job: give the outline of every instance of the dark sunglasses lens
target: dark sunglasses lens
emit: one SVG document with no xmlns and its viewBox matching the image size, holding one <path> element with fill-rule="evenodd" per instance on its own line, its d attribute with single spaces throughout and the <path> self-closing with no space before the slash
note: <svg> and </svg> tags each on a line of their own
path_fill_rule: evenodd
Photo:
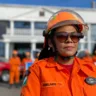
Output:
<svg viewBox="0 0 96 96">
<path fill-rule="evenodd" d="M 65 42 L 68 37 L 68 34 L 66 33 L 62 33 L 64 34 L 57 34 L 56 37 L 58 41 L 62 43 L 63 42 Z"/>
<path fill-rule="evenodd" d="M 73 42 L 76 43 L 81 39 L 79 38 L 83 38 L 83 34 L 79 33 L 72 33 L 74 34 L 70 34 L 70 36 Z"/>
<path fill-rule="evenodd" d="M 71 40 L 75 43 L 77 43 L 79 40 L 78 36 L 71 36 Z"/>
<path fill-rule="evenodd" d="M 76 43 L 81 39 L 79 38 L 83 38 L 84 37 L 82 33 L 79 33 L 73 32 L 69 34 L 66 32 L 62 33 L 60 33 L 56 34 L 56 37 L 58 41 L 62 43 L 63 42 L 65 42 L 68 38 L 69 35 L 71 39 L 74 43 Z"/>
</svg>

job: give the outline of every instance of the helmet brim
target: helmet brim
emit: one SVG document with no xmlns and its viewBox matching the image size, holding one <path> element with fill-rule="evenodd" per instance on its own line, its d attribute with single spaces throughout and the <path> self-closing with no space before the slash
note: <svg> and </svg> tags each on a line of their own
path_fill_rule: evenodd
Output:
<svg viewBox="0 0 96 96">
<path fill-rule="evenodd" d="M 79 33 L 80 31 L 81 33 L 84 29 L 84 24 L 82 24 L 79 22 L 75 20 L 68 20 L 66 21 L 60 22 L 56 24 L 50 29 L 48 30 L 47 28 L 46 33 L 48 33 L 49 34 L 51 30 L 52 30 L 65 25 L 74 25 L 78 26 Z"/>
</svg>

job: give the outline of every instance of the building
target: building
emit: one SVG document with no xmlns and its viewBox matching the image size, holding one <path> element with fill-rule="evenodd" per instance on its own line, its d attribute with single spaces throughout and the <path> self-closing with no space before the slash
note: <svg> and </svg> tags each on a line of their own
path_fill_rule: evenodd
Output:
<svg viewBox="0 0 96 96">
<path fill-rule="evenodd" d="M 0 8 L 0 23 L 3 27 L 1 28 L 3 31 L 0 32 L 0 56 L 2 56 L 6 58 L 7 60 L 11 56 L 12 52 L 13 49 L 17 49 L 21 55 L 27 50 L 32 51 L 32 50 L 41 49 L 43 45 L 44 37 L 43 39 L 42 33 L 46 26 L 48 20 L 51 15 L 55 12 L 61 9 L 66 9 L 65 7 L 61 8 L 63 7 L 42 6 L 38 6 L 18 5 L 8 5 L 4 4 L 3 6 L 1 3 Z M 77 8 L 70 8 L 77 12 L 83 17 L 85 21 L 88 25 L 89 26 L 89 30 L 86 34 L 85 38 L 81 40 L 79 45 L 79 49 L 88 49 L 91 53 L 95 45 L 96 41 L 95 42 L 96 38 L 95 39 L 96 35 L 96 9 L 92 8 L 91 9 Z M 4 29 L 5 27 L 5 30 L 2 29 Z"/>
</svg>

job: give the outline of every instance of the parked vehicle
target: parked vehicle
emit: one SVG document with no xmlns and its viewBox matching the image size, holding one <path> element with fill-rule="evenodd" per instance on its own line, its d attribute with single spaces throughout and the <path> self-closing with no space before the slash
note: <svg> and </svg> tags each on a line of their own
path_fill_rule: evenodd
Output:
<svg viewBox="0 0 96 96">
<path fill-rule="evenodd" d="M 0 58 L 0 79 L 4 82 L 8 82 L 9 80 L 9 75 L 10 65 L 8 61 L 9 60 L 7 60 L 4 58 Z M 40 52 L 39 48 L 38 50 L 33 50 L 32 53 L 32 57 L 33 63 L 36 57 L 36 55 L 39 51 Z M 23 74 L 24 66 L 22 63 L 20 66 L 20 76 L 22 79 Z"/>
<path fill-rule="evenodd" d="M 7 60 L 3 59 L 5 58 L 0 58 L 0 79 L 4 82 L 8 82 L 9 80 L 9 75 L 10 65 Z"/>
<path fill-rule="evenodd" d="M 10 65 L 7 59 L 6 61 L 4 58 L 0 58 L 0 77 L 1 81 L 6 82 L 10 81 L 9 80 L 9 77 Z M 21 77 L 20 75 L 21 78 L 23 74 L 22 71 L 22 70 L 24 66 L 21 64 L 20 67 L 20 73 Z"/>
</svg>

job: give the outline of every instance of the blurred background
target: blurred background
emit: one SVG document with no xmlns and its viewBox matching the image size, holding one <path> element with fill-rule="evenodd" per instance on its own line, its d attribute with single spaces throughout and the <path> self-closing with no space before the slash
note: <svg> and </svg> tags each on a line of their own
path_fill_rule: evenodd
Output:
<svg viewBox="0 0 96 96">
<path fill-rule="evenodd" d="M 13 87 L 12 89 L 9 89 L 9 75 L 10 67 L 9 60 L 12 55 L 13 50 L 17 50 L 18 52 L 18 56 L 19 56 L 21 60 L 25 57 L 25 54 L 23 54 L 27 51 L 30 52 L 30 56 L 32 60 L 32 64 L 37 57 L 37 53 L 39 53 L 43 46 L 43 43 L 44 39 L 42 35 L 43 30 L 46 28 L 46 25 L 49 18 L 53 13 L 61 9 L 71 9 L 79 13 L 84 19 L 89 28 L 88 32 L 85 32 L 85 36 L 84 39 L 80 40 L 79 46 L 78 48 L 78 52 L 80 52 L 83 50 L 87 50 L 91 56 L 95 54 L 96 52 L 96 0 L 0 0 L 0 96 L 5 96 L 7 95 L 12 96 L 12 94 L 19 96 L 20 92 L 20 87 L 18 88 Z M 20 65 L 20 70 L 21 74 L 20 81 L 21 79 L 20 85 L 22 82 L 22 68 L 25 66 Z"/>
</svg>

